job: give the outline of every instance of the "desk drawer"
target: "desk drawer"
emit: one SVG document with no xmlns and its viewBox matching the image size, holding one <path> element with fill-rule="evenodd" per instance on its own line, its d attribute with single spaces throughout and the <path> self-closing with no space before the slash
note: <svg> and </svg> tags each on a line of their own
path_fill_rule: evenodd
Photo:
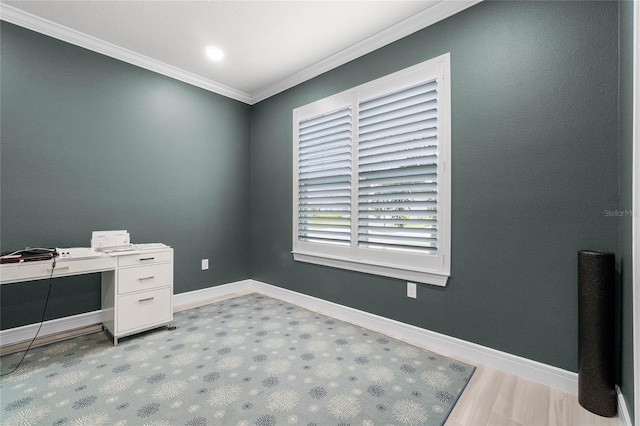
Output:
<svg viewBox="0 0 640 426">
<path fill-rule="evenodd" d="M 0 269 L 0 277 L 2 283 L 8 283 L 50 278 L 51 274 L 53 261 L 48 260 L 42 261 L 25 262 L 17 264 L 4 264 Z M 97 258 L 77 259 L 57 259 L 52 277 L 57 277 L 82 274 L 105 271 L 115 268 L 115 259 L 108 257 L 95 257 Z"/>
<path fill-rule="evenodd" d="M 117 318 L 117 333 L 119 334 L 134 330 L 169 323 L 172 319 L 171 288 L 164 288 L 162 289 L 137 293 L 118 297 Z"/>
<path fill-rule="evenodd" d="M 153 251 L 128 255 L 122 255 L 118 256 L 118 266 L 121 267 L 134 266 L 138 266 L 148 264 L 158 263 L 165 262 L 171 262 L 173 258 L 173 250 L 164 250 L 162 251 Z"/>
<path fill-rule="evenodd" d="M 164 263 L 162 264 L 154 264 L 146 266 L 119 269 L 117 272 L 118 276 L 118 289 L 117 293 L 120 295 L 145 290 L 149 290 L 164 287 L 171 287 L 173 280 L 173 263 Z"/>
</svg>

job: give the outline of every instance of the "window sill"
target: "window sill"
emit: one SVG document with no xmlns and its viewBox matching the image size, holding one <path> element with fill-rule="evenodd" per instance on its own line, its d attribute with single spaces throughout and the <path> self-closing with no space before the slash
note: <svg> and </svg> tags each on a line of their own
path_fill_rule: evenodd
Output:
<svg viewBox="0 0 640 426">
<path fill-rule="evenodd" d="M 444 287 L 446 286 L 449 275 L 417 270 L 412 270 L 390 265 L 378 264 L 371 264 L 354 260 L 300 252 L 292 252 L 295 261 L 303 262 L 332 267 L 400 279 L 409 281 L 429 284 Z"/>
</svg>

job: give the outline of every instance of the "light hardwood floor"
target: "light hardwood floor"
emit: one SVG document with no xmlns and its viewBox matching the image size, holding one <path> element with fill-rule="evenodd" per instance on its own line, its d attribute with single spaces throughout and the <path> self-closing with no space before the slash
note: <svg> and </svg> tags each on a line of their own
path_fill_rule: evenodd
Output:
<svg viewBox="0 0 640 426">
<path fill-rule="evenodd" d="M 477 368 L 473 376 L 447 420 L 445 426 L 521 426 L 563 426 L 619 426 L 618 417 L 610 418 L 602 417 L 590 412 L 579 405 L 577 396 L 509 374 L 499 370 L 476 364 Z"/>
</svg>

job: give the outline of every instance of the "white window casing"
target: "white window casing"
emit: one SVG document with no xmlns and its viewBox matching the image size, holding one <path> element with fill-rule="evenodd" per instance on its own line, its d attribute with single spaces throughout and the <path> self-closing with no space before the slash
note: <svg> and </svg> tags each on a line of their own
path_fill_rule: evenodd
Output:
<svg viewBox="0 0 640 426">
<path fill-rule="evenodd" d="M 343 92 L 293 110 L 293 254 L 295 260 L 407 280 L 444 286 L 450 274 L 451 250 L 451 169 L 450 154 L 451 132 L 450 84 L 449 53 Z"/>
</svg>

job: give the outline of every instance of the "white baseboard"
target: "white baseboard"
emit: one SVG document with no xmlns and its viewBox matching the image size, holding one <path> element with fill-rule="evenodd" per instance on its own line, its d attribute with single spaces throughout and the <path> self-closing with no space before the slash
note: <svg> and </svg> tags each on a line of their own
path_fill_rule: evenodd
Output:
<svg viewBox="0 0 640 426">
<path fill-rule="evenodd" d="M 505 371 L 514 375 L 577 395 L 578 374 L 572 372 L 466 341 L 421 328 L 338 304 L 253 280 L 252 285 L 253 289 L 268 296 L 274 297 L 305 308 L 388 335 L 395 338 L 446 353 L 446 354 Z"/>
<path fill-rule="evenodd" d="M 449 355 L 494 368 L 554 388 L 578 395 L 578 374 L 522 357 L 504 352 L 383 317 L 275 286 L 249 279 L 251 288 L 255 291 L 329 316 L 421 346 L 428 347 L 436 351 L 441 351 Z M 628 408 L 620 388 L 616 386 L 618 401 L 618 417 L 620 426 L 633 426 Z"/>
<path fill-rule="evenodd" d="M 621 392 L 620 387 L 616 386 L 618 406 L 618 418 L 620 426 L 633 426 L 627 404 L 623 395 Z"/>
<path fill-rule="evenodd" d="M 207 303 L 214 299 L 235 294 L 258 292 L 340 320 L 373 330 L 407 342 L 422 346 L 476 363 L 498 369 L 523 378 L 577 395 L 578 381 L 578 374 L 522 357 L 490 348 L 359 310 L 296 292 L 255 280 L 245 280 L 213 287 L 174 295 L 174 310 L 177 311 Z M 58 333 L 101 322 L 101 311 L 95 311 L 45 322 L 39 336 Z M 0 345 L 7 345 L 33 339 L 39 323 L 0 331 Z M 622 426 L 632 426 L 631 419 L 623 396 L 618 388 L 619 418 Z"/>
<path fill-rule="evenodd" d="M 577 395 L 578 374 L 572 372 L 466 341 L 376 315 L 296 292 L 255 280 L 245 280 L 237 282 L 181 294 L 174 295 L 174 310 L 180 310 L 180 306 L 196 306 L 212 299 L 234 293 L 253 291 L 291 303 L 310 310 L 314 311 L 412 343 L 491 367 L 558 389 Z"/>
<path fill-rule="evenodd" d="M 78 328 L 85 327 L 102 323 L 101 310 L 89 312 L 47 321 L 43 323 L 40 331 L 37 337 L 43 337 L 49 335 L 66 332 Z M 40 323 L 36 323 L 4 330 L 0 331 L 0 347 L 31 340 L 36 336 Z"/>
<path fill-rule="evenodd" d="M 551 366 L 414 326 L 310 296 L 254 280 L 244 280 L 213 287 L 174 295 L 174 311 L 204 304 L 213 299 L 236 293 L 251 291 L 258 292 L 299 306 L 314 311 L 409 342 L 492 367 L 559 389 L 575 394 L 577 393 L 577 373 L 570 372 Z M 48 321 L 44 323 L 38 336 L 41 337 L 99 323 L 101 322 L 101 310 Z M 35 336 L 39 324 L 28 325 L 0 331 L 0 345 L 4 346 L 30 340 Z"/>
<path fill-rule="evenodd" d="M 201 305 L 209 300 L 214 299 L 236 293 L 240 293 L 250 291 L 255 291 L 252 286 L 253 284 L 253 280 L 244 280 L 188 292 L 176 294 L 173 297 L 173 302 L 174 312 L 193 306 Z"/>
<path fill-rule="evenodd" d="M 70 330 L 102 323 L 101 310 L 94 311 L 47 321 L 43 323 L 39 333 L 38 330 L 40 323 L 36 323 L 4 330 L 0 331 L 0 346 L 3 347 L 14 344 L 32 340 L 38 332 L 38 337 L 44 337 L 55 334 L 66 332 Z M 174 311 L 179 311 L 194 305 L 201 305 L 209 300 L 235 293 L 239 293 L 249 291 L 256 291 L 251 288 L 252 280 L 247 280 L 174 295 L 173 300 Z"/>
</svg>

